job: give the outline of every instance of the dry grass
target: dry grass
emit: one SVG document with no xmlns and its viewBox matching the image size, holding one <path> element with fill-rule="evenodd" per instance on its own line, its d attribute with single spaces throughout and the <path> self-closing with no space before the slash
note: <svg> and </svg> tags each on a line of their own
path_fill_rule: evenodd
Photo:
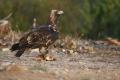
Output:
<svg viewBox="0 0 120 80">
<path fill-rule="evenodd" d="M 4 46 L 2 47 L 7 46 L 12 45 L 12 44 L 17 42 L 20 38 L 22 36 L 22 32 L 18 31 L 18 32 L 12 30 L 7 34 L 3 36 L 2 34 L 2 37 L 0 36 L 1 37 L 0 41 L 0 45 L 1 47 Z"/>
<path fill-rule="evenodd" d="M 7 39 L 9 39 L 9 41 L 13 42 L 17 42 L 15 41 L 21 38 L 19 37 L 23 34 L 19 31 L 17 32 L 11 30 L 9 34 L 4 37 Z"/>
</svg>

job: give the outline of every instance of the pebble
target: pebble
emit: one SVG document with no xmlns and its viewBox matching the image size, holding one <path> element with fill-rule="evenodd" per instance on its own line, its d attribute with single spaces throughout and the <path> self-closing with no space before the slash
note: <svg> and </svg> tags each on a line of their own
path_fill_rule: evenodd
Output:
<svg viewBox="0 0 120 80">
<path fill-rule="evenodd" d="M 9 51 L 9 48 L 2 48 L 2 50 L 3 52 L 8 51 Z"/>
</svg>

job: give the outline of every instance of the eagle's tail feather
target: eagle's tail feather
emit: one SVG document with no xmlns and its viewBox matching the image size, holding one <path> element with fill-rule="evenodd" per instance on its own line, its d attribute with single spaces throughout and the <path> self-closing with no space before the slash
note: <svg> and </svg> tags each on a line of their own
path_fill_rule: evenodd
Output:
<svg viewBox="0 0 120 80">
<path fill-rule="evenodd" d="M 24 47 L 24 49 L 20 49 L 15 55 L 17 57 L 19 57 L 24 53 L 25 49 Z"/>
<path fill-rule="evenodd" d="M 12 51 L 19 50 L 20 46 L 19 48 L 19 43 L 15 43 L 17 44 L 13 44 L 10 50 Z"/>
</svg>

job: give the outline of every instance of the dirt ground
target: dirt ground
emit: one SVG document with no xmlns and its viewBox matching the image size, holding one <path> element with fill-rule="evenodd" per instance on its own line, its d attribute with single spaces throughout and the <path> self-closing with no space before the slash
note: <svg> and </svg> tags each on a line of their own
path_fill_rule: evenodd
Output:
<svg viewBox="0 0 120 80">
<path fill-rule="evenodd" d="M 57 47 L 55 48 L 51 48 L 49 51 L 49 55 L 57 59 L 54 61 L 44 61 L 46 60 L 38 61 L 34 60 L 35 56 L 36 56 L 40 53 L 36 52 L 33 52 L 27 51 L 22 55 L 20 59 L 15 58 L 14 56 L 15 52 L 11 52 L 8 50 L 2 50 L 1 48 L 0 55 L 0 80 L 120 80 L 120 46 L 110 45 L 106 45 L 96 41 L 91 41 L 93 42 L 88 42 L 90 47 L 94 48 L 93 49 L 93 51 L 84 51 L 85 49 L 84 50 L 80 48 L 81 51 L 72 51 L 66 52 L 66 48 L 58 49 Z M 83 43 L 82 41 L 79 42 Z"/>
</svg>

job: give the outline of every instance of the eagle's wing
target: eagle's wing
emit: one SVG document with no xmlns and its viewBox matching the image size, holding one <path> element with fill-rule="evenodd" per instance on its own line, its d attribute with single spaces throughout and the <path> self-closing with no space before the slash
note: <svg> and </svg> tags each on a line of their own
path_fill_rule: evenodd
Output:
<svg viewBox="0 0 120 80">
<path fill-rule="evenodd" d="M 20 39 L 19 43 L 20 41 L 20 43 L 25 45 L 26 46 L 32 48 L 30 47 L 34 48 L 42 46 L 47 46 L 51 44 L 52 42 L 53 44 L 52 37 L 53 39 L 52 35 L 53 36 L 49 28 L 48 27 L 44 28 L 46 27 L 42 28 L 39 28 L 41 29 L 35 30 L 30 32 Z"/>
<path fill-rule="evenodd" d="M 47 40 L 51 38 L 51 35 L 49 31 L 44 31 L 38 32 L 40 31 L 36 31 L 31 33 L 30 33 L 27 38 L 28 45 L 29 44 L 46 44 L 46 42 L 49 41 Z"/>
</svg>

